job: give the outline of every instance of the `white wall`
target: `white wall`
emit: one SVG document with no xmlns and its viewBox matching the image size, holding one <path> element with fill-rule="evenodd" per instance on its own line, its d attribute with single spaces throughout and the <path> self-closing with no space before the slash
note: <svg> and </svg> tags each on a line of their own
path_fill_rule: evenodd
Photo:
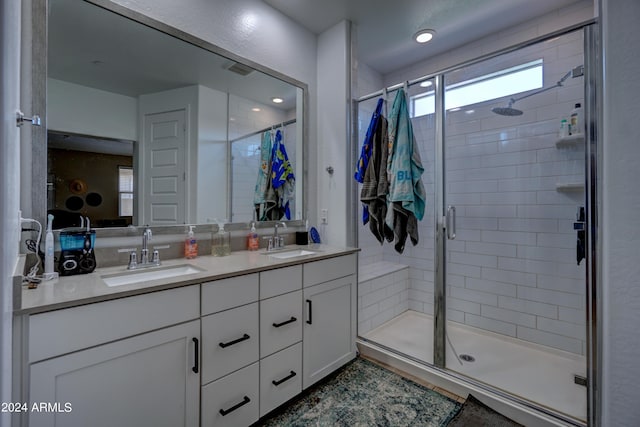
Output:
<svg viewBox="0 0 640 427">
<path fill-rule="evenodd" d="M 348 126 L 348 105 L 350 81 L 350 54 L 348 49 L 351 29 L 350 23 L 343 21 L 319 35 L 318 44 L 317 69 L 318 81 L 318 132 L 319 150 L 317 160 L 319 174 L 317 188 L 319 193 L 318 210 L 327 209 L 328 216 L 326 225 L 320 224 L 319 228 L 323 243 L 335 245 L 347 245 L 347 221 L 352 219 L 346 219 L 348 189 L 347 180 L 352 178 L 353 165 L 347 165 L 347 156 L 349 151 Z M 325 169 L 331 165 L 335 172 L 331 175 Z"/>
<path fill-rule="evenodd" d="M 229 163 L 227 157 L 227 123 L 228 119 L 227 108 L 227 94 L 207 87 L 198 86 L 197 154 L 196 203 L 196 213 L 193 223 L 207 223 L 209 219 L 218 218 L 222 220 L 226 218 L 227 202 L 228 198 L 227 189 L 227 169 Z"/>
<path fill-rule="evenodd" d="M 20 2 L 1 2 L 0 7 L 0 70 L 0 91 L 2 95 L 0 103 L 1 132 L 0 157 L 2 164 L 0 168 L 0 238 L 0 299 L 0 402 L 16 401 L 11 396 L 12 348 L 13 276 L 18 254 L 18 242 L 20 235 L 19 208 L 20 166 L 20 132 L 16 126 L 16 112 L 20 107 Z M 0 413 L 0 425 L 9 425 L 11 413 Z M 26 124 L 25 129 L 30 131 L 30 125 Z M 25 111 L 30 115 L 31 111 Z"/>
<path fill-rule="evenodd" d="M 637 48 L 640 44 L 640 35 L 637 30 L 637 24 L 640 20 L 640 3 L 636 0 L 601 0 L 602 34 L 604 57 L 604 110 L 602 140 L 604 148 L 602 175 L 603 189 L 602 211 L 603 273 L 602 293 L 603 315 L 603 352 L 602 389 L 603 399 L 601 419 L 601 426 L 636 426 L 640 417 L 640 405 L 635 401 L 640 392 L 640 365 L 637 358 L 640 353 L 640 335 L 638 331 L 640 307 L 640 260 L 638 248 L 640 244 L 640 227 L 637 222 L 640 209 L 640 192 L 637 187 L 640 180 L 640 145 L 638 141 L 638 100 L 640 96 L 640 58 Z"/>
<path fill-rule="evenodd" d="M 54 79 L 47 78 L 47 129 L 51 130 L 117 139 L 137 140 L 137 110 L 138 104 L 136 98 L 126 96 Z"/>
</svg>

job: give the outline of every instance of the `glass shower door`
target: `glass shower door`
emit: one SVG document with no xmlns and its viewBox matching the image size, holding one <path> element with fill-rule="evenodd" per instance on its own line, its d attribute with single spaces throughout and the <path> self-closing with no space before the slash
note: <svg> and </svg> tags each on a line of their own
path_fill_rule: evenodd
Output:
<svg viewBox="0 0 640 427">
<path fill-rule="evenodd" d="M 369 228 L 371 223 L 362 224 L 363 204 L 359 202 L 358 222 L 359 257 L 358 320 L 358 335 L 363 339 L 391 351 L 422 362 L 433 363 L 433 354 L 434 264 L 435 242 L 434 238 L 435 146 L 434 92 L 432 80 L 410 86 L 407 91 L 407 99 L 414 134 L 424 170 L 422 179 L 427 197 L 424 218 L 418 224 L 419 241 L 415 247 L 407 240 L 403 253 L 398 253 L 389 241 L 379 242 Z M 379 98 L 359 102 L 358 123 L 359 134 L 358 138 L 360 150 Z M 381 114 L 388 119 L 397 91 L 390 91 L 383 99 Z M 362 186 L 358 185 L 358 201 Z"/>
<path fill-rule="evenodd" d="M 586 420 L 586 387 L 579 384 L 586 375 L 586 325 L 585 262 L 577 259 L 575 227 L 580 227 L 580 212 L 585 203 L 584 188 L 585 153 L 584 123 L 577 122 L 572 135 L 559 136 L 561 119 L 568 119 L 576 104 L 584 105 L 583 48 L 582 32 L 577 31 L 451 72 L 444 76 L 444 205 L 446 213 L 446 367 L 469 378 L 576 419 Z"/>
</svg>

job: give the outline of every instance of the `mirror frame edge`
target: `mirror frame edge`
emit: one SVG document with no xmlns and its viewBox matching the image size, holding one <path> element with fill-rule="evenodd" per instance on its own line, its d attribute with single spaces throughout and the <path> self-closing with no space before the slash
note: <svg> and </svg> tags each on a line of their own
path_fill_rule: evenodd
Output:
<svg viewBox="0 0 640 427">
<path fill-rule="evenodd" d="M 41 111 L 42 127 L 31 126 L 31 195 L 30 206 L 21 208 L 42 224 L 46 224 L 47 200 L 47 106 L 48 46 L 48 14 L 49 0 L 31 0 L 31 34 L 32 38 L 31 55 L 31 85 L 32 111 Z M 303 226 L 307 219 L 309 182 L 308 171 L 309 161 L 308 157 L 309 127 L 309 89 L 307 84 L 263 65 L 250 60 L 205 40 L 143 14 L 107 0 L 82 0 L 92 4 L 216 54 L 248 66 L 292 85 L 302 90 L 303 142 L 301 146 L 303 151 L 303 162 L 302 219 L 287 221 L 293 227 Z M 113 237 L 132 234 L 132 230 L 136 233 L 141 224 L 129 227 L 97 228 L 98 235 Z M 184 227 L 190 224 L 177 224 L 164 226 L 153 226 L 154 230 L 158 229 L 161 234 L 183 233 Z M 247 222 L 226 223 L 224 228 L 231 231 L 247 229 Z M 255 222 L 258 228 L 272 227 L 276 221 Z M 217 224 L 198 224 L 217 231 Z M 44 164 L 45 168 L 34 168 L 35 164 Z"/>
</svg>

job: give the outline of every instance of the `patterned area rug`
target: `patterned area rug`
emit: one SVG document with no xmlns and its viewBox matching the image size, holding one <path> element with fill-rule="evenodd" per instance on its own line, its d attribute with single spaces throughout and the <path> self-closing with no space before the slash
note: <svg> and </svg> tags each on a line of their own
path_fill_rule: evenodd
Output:
<svg viewBox="0 0 640 427">
<path fill-rule="evenodd" d="M 262 422 L 258 425 L 283 427 L 304 426 L 341 426 L 348 427 L 383 426 L 395 427 L 408 426 L 445 426 L 459 411 L 461 404 L 447 397 L 380 367 L 362 358 L 357 358 L 341 370 L 327 381 L 313 387 L 311 391 L 289 405 L 281 412 Z"/>
<path fill-rule="evenodd" d="M 480 427 L 525 427 L 520 424 L 501 414 L 484 404 L 472 395 L 468 396 L 460 411 L 451 421 L 448 427 L 465 427 L 469 426 Z"/>
</svg>

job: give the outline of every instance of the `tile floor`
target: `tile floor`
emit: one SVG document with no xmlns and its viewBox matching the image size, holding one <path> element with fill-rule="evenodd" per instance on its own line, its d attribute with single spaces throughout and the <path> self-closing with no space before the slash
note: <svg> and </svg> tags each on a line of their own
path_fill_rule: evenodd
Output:
<svg viewBox="0 0 640 427">
<path fill-rule="evenodd" d="M 451 322 L 447 322 L 448 335 L 458 354 L 472 355 L 476 361 L 459 364 L 449 344 L 446 357 L 448 368 L 457 372 L 568 415 L 579 420 L 585 420 L 587 412 L 586 399 L 586 388 L 575 384 L 573 380 L 573 374 L 585 375 L 586 364 L 584 357 L 529 343 Z M 431 316 L 412 311 L 407 311 L 366 334 L 364 338 L 383 345 L 417 359 L 431 364 L 433 360 L 433 344 L 432 339 L 433 321 Z M 445 394 L 447 390 L 435 390 Z M 455 400 L 461 398 L 453 395 Z"/>
</svg>

